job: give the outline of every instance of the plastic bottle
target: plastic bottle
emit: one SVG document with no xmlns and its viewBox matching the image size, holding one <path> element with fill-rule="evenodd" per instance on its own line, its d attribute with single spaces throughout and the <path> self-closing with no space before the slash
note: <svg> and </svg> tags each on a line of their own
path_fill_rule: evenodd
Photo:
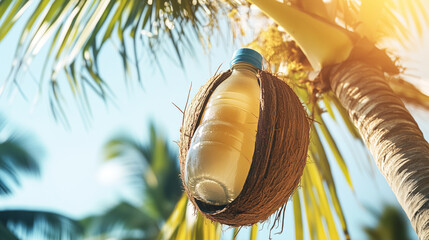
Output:
<svg viewBox="0 0 429 240">
<path fill-rule="evenodd" d="M 251 165 L 254 149 L 259 115 L 260 97 L 260 87 L 256 76 L 257 72 L 262 66 L 262 55 L 251 49 L 243 48 L 236 51 L 231 62 L 232 75 L 217 87 L 209 99 L 202 116 L 198 127 L 193 137 L 187 156 L 185 167 L 185 183 L 195 198 L 206 203 L 214 205 L 225 205 L 233 201 L 240 193 L 247 177 Z"/>
</svg>

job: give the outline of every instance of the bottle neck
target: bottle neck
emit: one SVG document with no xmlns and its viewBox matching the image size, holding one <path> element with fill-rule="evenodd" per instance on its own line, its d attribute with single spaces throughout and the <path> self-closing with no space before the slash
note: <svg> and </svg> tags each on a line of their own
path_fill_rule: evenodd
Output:
<svg viewBox="0 0 429 240">
<path fill-rule="evenodd" d="M 258 71 L 258 68 L 251 64 L 243 62 L 239 62 L 232 65 L 231 68 L 233 71 L 234 72 L 235 70 L 239 71 L 243 71 L 250 72 L 256 75 Z"/>
</svg>

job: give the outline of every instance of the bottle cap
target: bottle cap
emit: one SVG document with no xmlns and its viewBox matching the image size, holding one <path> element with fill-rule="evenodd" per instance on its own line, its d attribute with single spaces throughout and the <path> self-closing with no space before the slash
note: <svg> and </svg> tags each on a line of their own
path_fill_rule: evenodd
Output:
<svg viewBox="0 0 429 240">
<path fill-rule="evenodd" d="M 230 66 L 234 65 L 234 64 L 239 62 L 243 62 L 251 64 L 257 68 L 262 70 L 262 62 L 263 58 L 261 54 L 254 50 L 249 48 L 242 48 L 235 51 L 235 52 L 232 59 L 230 63 Z"/>
</svg>

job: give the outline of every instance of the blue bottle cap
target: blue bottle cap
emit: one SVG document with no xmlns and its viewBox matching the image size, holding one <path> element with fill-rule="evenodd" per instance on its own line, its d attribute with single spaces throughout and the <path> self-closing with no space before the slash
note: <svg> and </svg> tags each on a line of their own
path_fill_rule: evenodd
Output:
<svg viewBox="0 0 429 240">
<path fill-rule="evenodd" d="M 249 48 L 242 48 L 235 51 L 235 52 L 232 59 L 230 63 L 230 67 L 234 64 L 239 62 L 243 62 L 251 64 L 257 68 L 262 70 L 262 62 L 263 58 L 261 54 L 254 50 Z"/>
</svg>

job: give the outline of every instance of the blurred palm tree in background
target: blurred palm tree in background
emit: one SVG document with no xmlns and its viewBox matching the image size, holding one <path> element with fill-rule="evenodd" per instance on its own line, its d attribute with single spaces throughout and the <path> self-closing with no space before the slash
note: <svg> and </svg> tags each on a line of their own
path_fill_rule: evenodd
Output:
<svg viewBox="0 0 429 240">
<path fill-rule="evenodd" d="M 131 203 L 124 201 L 119 203 L 100 215 L 87 217 L 81 221 L 85 228 L 87 237 L 115 238 L 124 239 L 156 239 L 157 236 L 162 226 L 173 210 L 182 193 L 182 187 L 179 176 L 178 160 L 176 151 L 172 151 L 167 142 L 159 133 L 152 123 L 149 129 L 149 139 L 146 144 L 126 135 L 117 136 L 109 140 L 104 147 L 104 159 L 107 161 L 116 161 L 124 167 L 128 175 L 126 177 L 130 185 L 142 201 L 137 206 Z"/>
<path fill-rule="evenodd" d="M 403 80 L 392 60 L 396 55 L 390 56 L 374 47 L 385 47 L 390 53 L 398 54 L 383 43 L 386 39 L 395 41 L 403 48 L 419 38 L 428 26 L 429 18 L 422 1 L 388 0 L 383 1 L 369 0 L 293 0 L 287 1 L 265 0 L 253 2 L 269 16 L 258 18 L 267 23 L 251 46 L 261 52 L 270 64 L 270 70 L 276 73 L 293 88 L 315 121 L 312 126 L 309 160 L 301 182 L 301 188 L 296 191 L 292 199 L 296 239 L 303 239 L 305 224 L 312 238 L 350 238 L 347 226 L 330 167 L 337 165 L 352 191 L 353 185 L 345 159 L 332 135 L 332 131 L 342 131 L 337 126 L 329 127 L 325 124 L 328 119 L 344 123 L 352 136 L 363 141 L 377 139 L 369 148 L 378 151 L 378 138 L 361 123 L 362 118 L 371 126 L 381 126 L 376 118 L 358 117 L 353 114 L 370 113 L 374 112 L 353 109 L 357 104 L 344 104 L 344 93 L 339 96 L 331 90 L 332 70 L 337 73 L 335 79 L 352 80 L 363 90 L 355 91 L 356 95 L 379 92 L 365 87 L 390 85 L 394 92 L 387 91 L 388 97 L 375 98 L 368 106 L 383 99 L 392 100 L 400 105 L 398 98 L 428 109 L 429 97 L 412 84 Z M 48 89 L 54 117 L 65 120 L 62 89 L 66 83 L 77 100 L 85 109 L 89 109 L 88 95 L 90 90 L 104 100 L 108 101 L 112 91 L 104 80 L 98 64 L 100 51 L 107 41 L 111 41 L 118 50 L 127 77 L 131 62 L 135 64 L 136 79 L 140 81 L 140 53 L 141 49 L 155 60 L 158 53 L 166 49 L 175 51 L 179 64 L 183 53 L 192 49 L 194 42 L 199 41 L 204 46 L 210 46 L 210 36 L 221 27 L 223 20 L 241 28 L 242 19 L 237 7 L 248 11 L 248 16 L 254 17 L 248 3 L 239 0 L 209 1 L 136 1 L 114 0 L 91 1 L 41 0 L 34 4 L 31 0 L 0 1 L 0 42 L 26 11 L 31 11 L 21 34 L 13 64 L 2 89 L 9 90 L 19 85 L 20 75 L 43 46 L 48 45 L 45 68 L 40 71 L 40 89 Z M 182 198 L 161 231 L 160 238 L 193 239 L 220 239 L 220 225 L 206 222 L 201 216 L 188 217 L 186 199 Z M 115 212 L 119 215 L 135 210 L 143 217 L 120 219 L 129 221 L 130 229 L 140 229 L 143 237 L 154 237 L 170 208 L 170 202 L 163 200 L 163 190 L 149 190 L 166 206 L 167 211 L 157 210 L 157 204 L 147 199 L 148 209 L 124 203 L 117 206 L 126 206 Z M 148 189 L 152 186 L 160 186 L 157 177 L 146 169 L 136 168 Z M 375 73 L 378 84 L 364 84 L 348 73 Z M 124 144 L 112 145 L 138 148 L 134 141 L 124 140 Z M 391 171 L 396 180 L 409 180 L 410 173 L 407 177 L 398 175 L 399 171 Z M 391 186 L 400 195 L 406 191 L 395 183 Z M 64 73 L 68 82 L 59 84 L 59 73 Z M 291 20 L 299 25 L 291 31 L 287 22 Z M 285 30 L 291 33 L 301 34 L 302 38 L 295 36 L 295 42 Z M 315 71 L 322 69 L 321 78 L 314 79 Z M 155 219 L 154 227 L 141 219 Z M 251 238 L 255 238 L 257 227 L 252 227 Z M 420 137 L 417 142 L 424 147 L 427 143 Z M 403 128 L 419 132 L 415 126 Z M 380 110 L 404 109 L 397 106 Z M 94 234 L 105 234 L 106 227 L 103 231 L 94 231 Z M 381 154 L 391 154 L 385 149 L 380 150 Z M 411 116 L 406 115 L 406 120 L 414 122 Z M 313 32 L 325 34 L 321 37 L 315 36 Z M 332 65 L 346 63 L 334 69 Z M 383 116 L 396 118 L 386 112 Z M 271 19 L 276 20 L 283 28 L 276 24 Z M 414 167 L 410 170 L 427 169 Z M 386 74 L 379 69 L 392 73 Z M 401 132 L 396 137 L 401 138 Z"/>
<path fill-rule="evenodd" d="M 364 229 L 368 238 L 368 240 L 404 240 L 411 239 L 408 233 L 407 222 L 408 220 L 402 210 L 392 205 L 387 205 L 383 207 L 382 211 L 372 210 L 373 214 L 376 219 L 376 226 L 365 226 Z"/>
<path fill-rule="evenodd" d="M 60 214 L 46 211 L 40 211 L 28 209 L 25 210 L 19 209 L 0 209 L 0 239 L 24 239 L 30 236 L 35 236 L 42 237 L 46 239 L 75 239 L 81 235 L 82 231 L 78 222 L 70 218 Z M 7 128 L 5 119 L 0 116 L 0 135 L 3 137 L 0 140 L 0 197 L 6 197 L 12 195 L 14 187 L 19 186 L 21 182 L 20 178 L 25 175 L 40 176 L 40 148 L 35 145 L 35 139 L 21 134 Z"/>
</svg>

